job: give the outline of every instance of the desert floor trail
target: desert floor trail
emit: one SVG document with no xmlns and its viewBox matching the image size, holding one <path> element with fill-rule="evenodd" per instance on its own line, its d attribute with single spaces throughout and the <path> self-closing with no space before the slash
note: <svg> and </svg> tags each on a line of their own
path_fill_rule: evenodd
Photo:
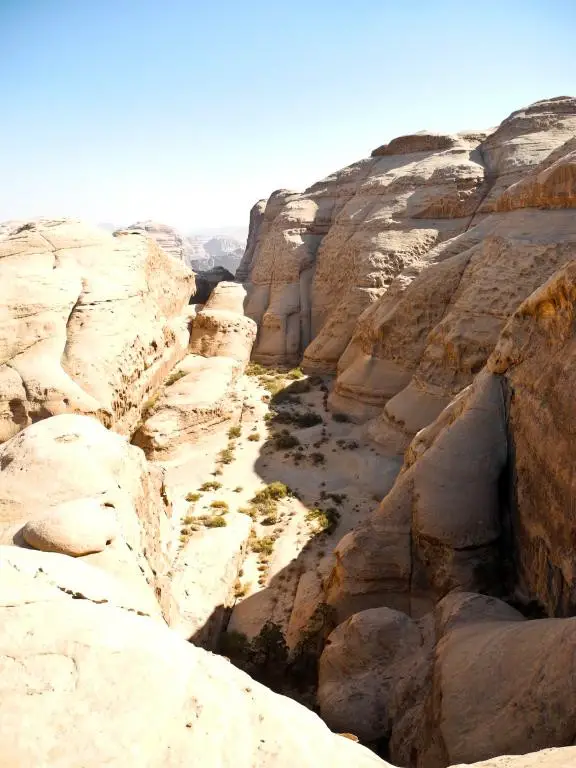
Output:
<svg viewBox="0 0 576 768">
<path fill-rule="evenodd" d="M 392 485 L 401 465 L 400 459 L 383 460 L 383 456 L 366 442 L 362 427 L 332 418 L 326 404 L 332 382 L 331 378 L 304 377 L 298 369 L 283 372 L 252 364 L 241 378 L 232 397 L 239 398 L 238 419 L 223 423 L 218 431 L 207 431 L 196 443 L 182 444 L 178 456 L 164 463 L 167 487 L 175 510 L 181 521 L 180 547 L 193 538 L 210 537 L 217 547 L 218 538 L 241 517 L 251 522 L 240 529 L 237 545 L 242 551 L 232 587 L 234 594 L 228 630 L 254 639 L 268 621 L 280 627 L 290 648 L 296 644 L 310 616 L 309 607 L 315 607 L 322 574 L 330 570 L 332 550 L 341 537 L 369 515 Z"/>
</svg>

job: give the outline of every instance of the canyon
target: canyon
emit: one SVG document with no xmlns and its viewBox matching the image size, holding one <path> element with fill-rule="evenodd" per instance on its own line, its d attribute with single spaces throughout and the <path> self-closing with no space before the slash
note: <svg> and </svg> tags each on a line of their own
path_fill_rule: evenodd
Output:
<svg viewBox="0 0 576 768">
<path fill-rule="evenodd" d="M 576 474 L 572 468 L 576 342 L 576 98 L 556 96 L 515 111 L 495 129 L 443 135 L 427 131 L 397 138 L 300 193 L 279 189 L 253 206 L 246 248 L 234 279 L 222 273 L 200 291 L 179 243 L 162 225 L 129 227 L 112 233 L 69 218 L 0 224 L 0 686 L 0 766 L 136 765 L 260 768 L 290 766 L 561 768 L 576 765 L 574 664 L 576 643 Z"/>
</svg>

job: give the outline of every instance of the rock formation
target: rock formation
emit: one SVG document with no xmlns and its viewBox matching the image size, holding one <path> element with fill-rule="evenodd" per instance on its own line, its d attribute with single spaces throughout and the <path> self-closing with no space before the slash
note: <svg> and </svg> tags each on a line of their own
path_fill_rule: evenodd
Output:
<svg viewBox="0 0 576 768">
<path fill-rule="evenodd" d="M 187 348 L 189 332 L 181 315 L 195 286 L 192 272 L 157 248 L 153 241 L 132 233 L 114 236 L 71 220 L 28 222 L 0 236 L 0 300 L 3 310 L 0 339 L 3 351 L 0 369 L 0 443 L 38 419 L 61 413 L 90 413 L 121 434 L 129 434 L 139 419 L 144 401 L 156 392 L 163 378 Z"/>
<path fill-rule="evenodd" d="M 331 633 L 320 662 L 319 699 L 322 716 L 333 729 L 351 729 L 367 742 L 387 738 L 392 760 L 402 765 L 434 768 L 521 751 L 534 751 L 553 744 L 571 744 L 573 737 L 572 715 L 576 690 L 565 682 L 564 670 L 573 663 L 575 619 L 529 621 L 504 602 L 476 594 L 452 593 L 418 623 L 401 613 L 383 607 L 357 613 Z"/>
<path fill-rule="evenodd" d="M 575 764 L 573 659 L 576 603 L 576 479 L 572 458 L 576 345 L 576 100 L 560 96 L 515 112 L 493 131 L 447 135 L 424 132 L 395 139 L 301 194 L 280 190 L 252 209 L 249 237 L 237 280 L 216 280 L 191 304 L 195 280 L 177 250 L 185 246 L 165 228 L 147 223 L 115 235 L 65 219 L 0 224 L 0 364 L 0 766 L 135 765 L 261 768 L 281 766 L 389 766 L 436 768 L 477 761 L 480 768 L 566 768 Z M 319 712 L 325 723 L 299 703 L 271 691 L 284 692 Z M 205 245 L 224 254 L 234 245 L 217 241 Z"/>
<path fill-rule="evenodd" d="M 155 240 L 164 252 L 176 258 L 190 266 L 190 255 L 185 238 L 174 228 L 165 224 L 149 220 L 147 221 L 137 222 L 117 231 L 118 233 L 123 232 L 138 232 Z"/>
<path fill-rule="evenodd" d="M 304 355 L 304 365 L 311 371 L 334 372 L 340 358 L 336 396 L 339 409 L 345 397 L 353 401 L 346 410 L 357 416 L 375 415 L 387 400 L 410 384 L 413 375 L 419 375 L 404 397 L 407 404 L 389 417 L 399 422 L 418 395 L 423 416 L 415 418 L 416 429 L 433 419 L 456 391 L 467 383 L 483 364 L 507 315 L 561 263 L 568 243 L 567 218 L 560 211 L 558 218 L 498 215 L 530 204 L 529 193 L 514 186 L 533 171 L 543 173 L 552 159 L 549 186 L 559 187 L 549 208 L 570 207 L 570 180 L 563 181 L 573 157 L 570 142 L 576 125 L 576 101 L 567 97 L 543 101 L 512 114 L 495 132 L 441 136 L 427 133 L 401 137 L 374 151 L 372 157 L 346 168 L 300 194 L 278 191 L 269 198 L 261 223 L 254 213 L 248 247 L 239 275 L 250 291 L 247 311 L 260 325 L 255 356 L 264 361 L 295 361 Z M 510 270 L 508 294 L 497 295 L 474 339 L 469 339 L 466 330 L 478 313 L 483 294 L 473 300 L 475 290 L 490 292 L 504 264 Z M 445 345 L 455 345 L 452 380 L 436 382 L 429 369 L 439 366 Z M 527 251 L 510 262 L 506 252 L 522 242 Z M 544 193 L 538 188 L 530 192 L 538 207 L 543 207 Z M 543 255 L 547 248 L 556 252 L 553 264 Z M 523 203 L 507 203 L 506 190 Z M 355 331 L 355 322 L 364 309 L 366 313 Z M 425 267 L 438 264 L 431 276 Z M 418 302 L 418 314 L 410 309 Z"/>
</svg>

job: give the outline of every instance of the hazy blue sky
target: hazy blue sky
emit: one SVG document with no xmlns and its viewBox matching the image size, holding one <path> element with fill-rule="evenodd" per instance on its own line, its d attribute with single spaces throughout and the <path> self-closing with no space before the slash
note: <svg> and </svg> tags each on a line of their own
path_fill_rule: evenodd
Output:
<svg viewBox="0 0 576 768">
<path fill-rule="evenodd" d="M 448 131 L 496 125 L 513 110 L 543 97 L 576 93 L 576 0 L 484 0 L 478 3 L 448 0 L 282 0 L 206 0 L 0 0 L 0 220 L 39 215 L 68 215 L 123 224 L 150 217 L 191 230 L 207 226 L 246 224 L 250 204 L 279 187 L 300 189 L 336 169 L 369 154 L 371 149 L 395 136 L 425 128 Z"/>
</svg>

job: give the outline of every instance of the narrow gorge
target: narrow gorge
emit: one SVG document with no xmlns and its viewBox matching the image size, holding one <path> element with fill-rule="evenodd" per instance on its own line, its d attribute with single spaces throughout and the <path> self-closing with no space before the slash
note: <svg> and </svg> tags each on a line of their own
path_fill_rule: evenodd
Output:
<svg viewBox="0 0 576 768">
<path fill-rule="evenodd" d="M 0 766 L 121 766 L 224 768 L 385 767 L 569 768 L 576 765 L 576 690 L 570 675 L 576 659 L 576 485 L 572 388 L 576 380 L 576 98 L 557 96 L 515 111 L 495 129 L 446 135 L 423 132 L 394 139 L 300 193 L 279 189 L 253 206 L 246 250 L 234 277 L 201 288 L 171 232 L 168 247 L 143 224 L 111 233 L 70 218 L 0 224 L 0 686 Z"/>
</svg>

